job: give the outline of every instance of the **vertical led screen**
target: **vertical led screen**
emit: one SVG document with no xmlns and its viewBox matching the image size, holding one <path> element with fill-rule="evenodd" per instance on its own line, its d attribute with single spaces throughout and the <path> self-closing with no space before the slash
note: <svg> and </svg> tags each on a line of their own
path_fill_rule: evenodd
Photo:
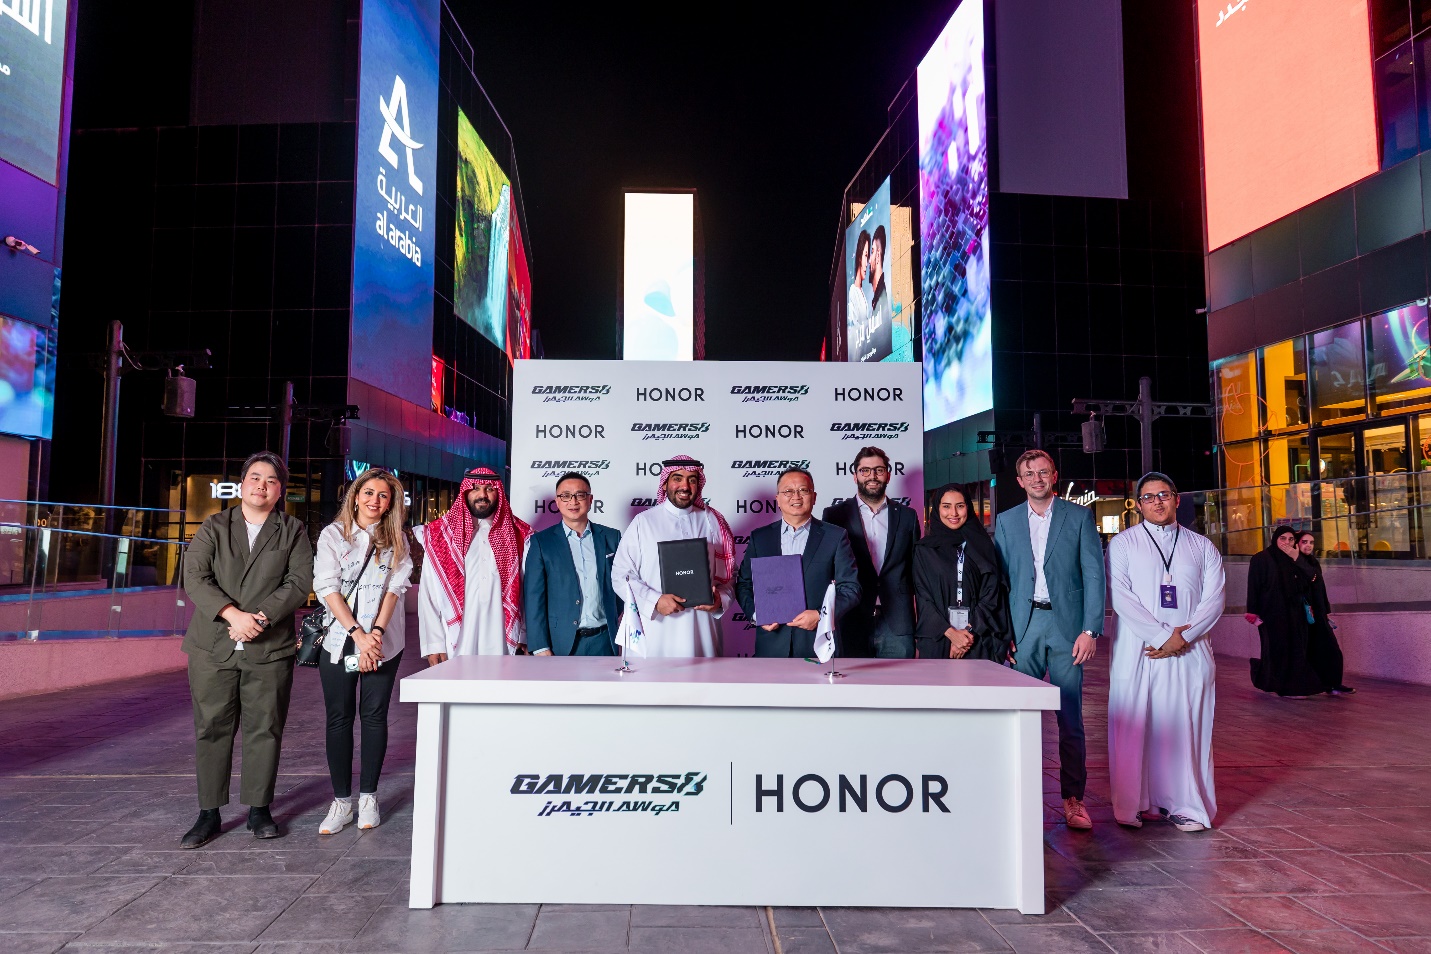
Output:
<svg viewBox="0 0 1431 954">
<path fill-rule="evenodd" d="M 434 296 L 434 243 L 438 120 L 438 57 L 440 0 L 364 0 L 362 12 L 361 66 L 356 177 L 350 370 L 351 376 L 422 407 L 429 404 Z"/>
<path fill-rule="evenodd" d="M 57 185 L 60 132 L 63 102 L 68 0 L 0 0 L 0 158 L 52 185 Z"/>
<path fill-rule="evenodd" d="M 518 216 L 512 215 L 511 220 L 508 269 L 509 283 L 507 302 L 508 310 L 506 351 L 510 360 L 530 358 L 531 325 L 530 280 L 526 254 Z"/>
<path fill-rule="evenodd" d="M 0 433 L 49 439 L 52 433 L 56 332 L 10 318 L 0 317 Z"/>
<path fill-rule="evenodd" d="M 626 193 L 623 286 L 623 357 L 628 360 L 692 360 L 694 355 L 694 195 L 687 193 Z"/>
<path fill-rule="evenodd" d="M 1428 302 L 1424 299 L 1369 319 L 1371 343 L 1371 370 L 1369 377 L 1373 398 L 1380 414 L 1402 408 L 1422 405 L 1431 399 L 1431 330 L 1428 326 Z"/>
<path fill-rule="evenodd" d="M 987 135 L 985 109 L 983 3 L 979 0 L 966 0 L 957 9 L 917 70 L 924 406 L 924 427 L 928 430 L 992 409 L 993 403 L 988 235 Z"/>
<path fill-rule="evenodd" d="M 846 273 L 850 278 L 846 315 L 847 361 L 885 361 L 893 352 L 892 326 L 896 309 L 892 302 L 892 278 L 890 181 L 888 177 L 867 203 L 856 212 L 846 234 Z"/>
<path fill-rule="evenodd" d="M 1213 250 L 1378 170 L 1377 137 L 1367 3 L 1290 0 L 1197 0 L 1197 12 L 1208 247 Z"/>
<path fill-rule="evenodd" d="M 507 349 L 507 317 L 509 247 L 512 218 L 510 181 L 465 114 L 458 109 L 457 218 L 454 266 L 454 305 L 457 315 L 500 349 Z"/>
</svg>

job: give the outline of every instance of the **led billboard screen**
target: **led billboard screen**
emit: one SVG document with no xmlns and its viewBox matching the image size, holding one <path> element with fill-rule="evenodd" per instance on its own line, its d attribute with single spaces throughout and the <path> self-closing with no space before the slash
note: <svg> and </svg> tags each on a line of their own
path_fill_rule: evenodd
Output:
<svg viewBox="0 0 1431 954">
<path fill-rule="evenodd" d="M 64 88 L 64 69 L 68 18 L 68 0 L 0 0 L 0 158 L 54 186 L 57 182 Z"/>
<path fill-rule="evenodd" d="M 1306 2 L 1302 0 L 1197 0 L 1197 11 L 1206 195 L 1208 249 L 1215 249 L 1378 170 L 1377 136 L 1367 4 L 1363 2 Z"/>
<path fill-rule="evenodd" d="M 350 371 L 353 377 L 422 407 L 429 404 L 433 332 L 436 169 L 438 122 L 438 57 L 440 0 L 365 0 L 362 7 L 360 92 L 358 120 Z"/>
<path fill-rule="evenodd" d="M 510 180 L 465 114 L 458 109 L 457 218 L 454 266 L 454 306 L 456 314 L 499 348 L 506 349 L 509 247 L 512 217 Z"/>
<path fill-rule="evenodd" d="M 694 195 L 689 193 L 627 193 L 625 197 L 625 220 L 623 290 L 623 357 L 628 360 L 692 360 L 694 355 Z"/>
<path fill-rule="evenodd" d="M 910 262 L 912 239 L 910 208 L 890 205 L 891 184 L 888 177 L 866 204 L 852 207 L 852 222 L 845 233 L 846 275 L 850 277 L 846 310 L 846 361 L 913 361 L 911 325 L 912 280 Z"/>
<path fill-rule="evenodd" d="M 0 317 L 0 433 L 32 437 L 51 438 L 57 332 L 10 318 Z"/>
<path fill-rule="evenodd" d="M 531 285 L 526 253 L 518 216 L 513 214 L 511 218 L 508 269 L 509 285 L 507 299 L 508 314 L 506 351 L 510 360 L 531 358 Z"/>
<path fill-rule="evenodd" d="M 992 409 L 993 403 L 988 234 L 987 132 L 985 110 L 983 3 L 979 0 L 965 0 L 957 9 L 917 70 L 924 406 L 924 427 L 928 430 Z"/>
</svg>

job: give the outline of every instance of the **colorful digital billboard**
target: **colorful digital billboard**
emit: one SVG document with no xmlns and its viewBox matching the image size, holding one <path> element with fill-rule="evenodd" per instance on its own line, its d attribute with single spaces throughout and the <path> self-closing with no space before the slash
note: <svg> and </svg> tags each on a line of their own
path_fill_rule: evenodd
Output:
<svg viewBox="0 0 1431 954">
<path fill-rule="evenodd" d="M 57 185 L 64 94 L 66 45 L 68 21 L 68 0 L 0 0 L 0 158 L 52 185 Z"/>
<path fill-rule="evenodd" d="M 1378 170 L 1378 145 L 1367 3 L 1293 0 L 1197 0 L 1198 35 L 1208 248 L 1213 250 Z"/>
<path fill-rule="evenodd" d="M 979 0 L 963 0 L 917 70 L 924 413 L 926 431 L 993 409 L 988 220 L 987 135 L 985 107 L 983 3 Z"/>
<path fill-rule="evenodd" d="M 0 316 L 0 433 L 31 437 L 50 438 L 52 433 L 53 405 L 57 335 L 56 331 Z"/>
<path fill-rule="evenodd" d="M 884 361 L 893 351 L 892 330 L 893 317 L 890 236 L 890 181 L 887 177 L 868 202 L 856 211 L 847 230 L 845 244 L 846 274 L 850 282 L 847 295 L 846 326 L 847 361 Z"/>
<path fill-rule="evenodd" d="M 436 168 L 438 125 L 438 60 L 440 0 L 365 0 L 362 6 L 360 91 L 358 115 L 350 375 L 419 406 L 429 405 L 433 332 Z"/>
<path fill-rule="evenodd" d="M 507 350 L 509 244 L 513 219 L 510 180 L 466 115 L 458 109 L 457 201 L 454 270 L 454 308 L 458 316 L 499 348 Z"/>
<path fill-rule="evenodd" d="M 525 247 L 518 216 L 513 214 L 511 218 L 508 271 L 509 283 L 507 300 L 508 312 L 506 351 L 510 360 L 531 358 L 531 283 Z"/>
<path fill-rule="evenodd" d="M 645 193 L 629 192 L 625 194 L 625 219 L 623 289 L 623 357 L 628 360 L 692 360 L 694 356 L 694 260 L 695 196 L 691 193 Z"/>
<path fill-rule="evenodd" d="M 1431 400 L 1431 331 L 1428 327 L 1428 301 L 1423 299 L 1412 304 L 1369 318 L 1371 343 L 1371 370 L 1368 376 L 1374 400 L 1380 414 L 1406 407 L 1421 406 Z"/>
</svg>

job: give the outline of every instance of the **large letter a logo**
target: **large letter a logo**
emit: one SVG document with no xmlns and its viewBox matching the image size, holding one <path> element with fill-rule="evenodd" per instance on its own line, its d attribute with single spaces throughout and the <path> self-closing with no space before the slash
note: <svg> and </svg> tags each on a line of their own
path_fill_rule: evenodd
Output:
<svg viewBox="0 0 1431 954">
<path fill-rule="evenodd" d="M 385 121 L 385 126 L 379 146 L 379 152 L 394 168 L 398 168 L 398 156 L 390 144 L 394 135 L 405 148 L 409 183 L 419 196 L 423 194 L 423 185 L 416 175 L 412 150 L 422 148 L 423 144 L 414 141 L 411 135 L 406 89 L 402 78 L 395 74 L 391 98 L 388 102 L 379 97 L 379 107 Z"/>
</svg>

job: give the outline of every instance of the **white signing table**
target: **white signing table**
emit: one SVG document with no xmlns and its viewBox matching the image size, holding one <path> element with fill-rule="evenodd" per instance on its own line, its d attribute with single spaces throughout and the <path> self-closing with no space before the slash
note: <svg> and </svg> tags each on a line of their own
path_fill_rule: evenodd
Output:
<svg viewBox="0 0 1431 954">
<path fill-rule="evenodd" d="M 1044 913 L 1040 711 L 1058 709 L 1059 689 L 989 662 L 840 659 L 823 666 L 800 660 L 730 658 L 630 660 L 634 672 L 618 674 L 619 658 L 459 657 L 401 681 L 401 701 L 419 704 L 410 895 L 413 909 L 448 902 L 984 907 Z"/>
</svg>

